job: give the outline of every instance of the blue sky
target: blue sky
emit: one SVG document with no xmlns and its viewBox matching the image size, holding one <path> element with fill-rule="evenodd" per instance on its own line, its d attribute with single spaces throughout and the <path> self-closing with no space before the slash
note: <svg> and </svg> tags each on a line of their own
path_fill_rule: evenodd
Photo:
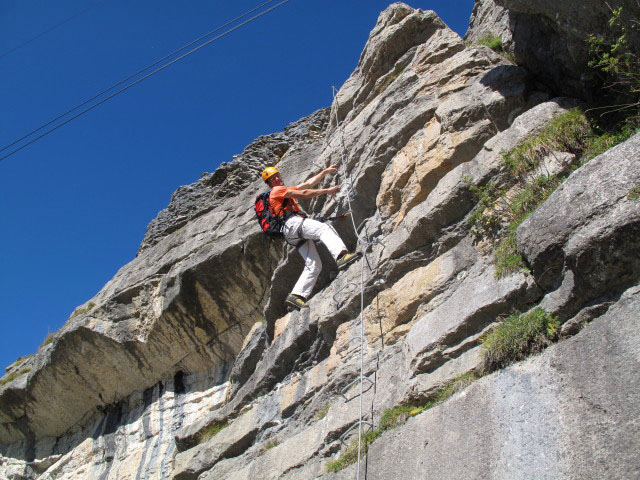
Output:
<svg viewBox="0 0 640 480">
<path fill-rule="evenodd" d="M 353 70 L 379 13 L 392 2 L 373 0 L 292 0 L 280 8 L 204 48 L 100 106 L 0 163 L 0 213 L 3 218 L 0 239 L 0 324 L 0 367 L 37 350 L 47 335 L 61 327 L 75 307 L 91 298 L 121 267 L 134 258 L 149 222 L 168 204 L 172 193 L 243 150 L 256 136 L 281 131 L 285 125 L 331 104 L 331 85 L 340 86 Z M 263 2 L 256 0 L 215 1 L 121 0 L 57 0 L 0 0 L 0 100 L 4 114 L 0 118 L 0 149 L 36 127 L 177 48 Z M 474 0 L 421 0 L 408 2 L 412 7 L 435 10 L 452 29 L 464 36 Z M 67 22 L 15 50 L 14 49 L 70 17 Z"/>
</svg>

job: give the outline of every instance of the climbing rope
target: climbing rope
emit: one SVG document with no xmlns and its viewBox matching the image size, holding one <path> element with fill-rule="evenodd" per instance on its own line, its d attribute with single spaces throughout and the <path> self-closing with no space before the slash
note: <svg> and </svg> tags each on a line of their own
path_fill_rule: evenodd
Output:
<svg viewBox="0 0 640 480">
<path fill-rule="evenodd" d="M 348 211 L 352 212 L 350 216 L 354 232 L 358 240 L 359 248 L 363 258 L 366 261 L 361 263 L 360 270 L 360 313 L 359 317 L 360 325 L 360 334 L 359 338 L 360 348 L 360 369 L 359 378 L 344 388 L 348 388 L 354 383 L 358 381 L 360 385 L 359 396 L 358 444 L 358 452 L 356 468 L 356 480 L 360 480 L 360 466 L 362 454 L 362 443 L 363 425 L 366 424 L 372 426 L 372 422 L 365 421 L 363 414 L 364 381 L 366 380 L 373 383 L 370 379 L 364 376 L 364 347 L 365 343 L 364 334 L 364 277 L 365 263 L 372 270 L 366 255 L 366 248 L 376 242 L 371 242 L 369 238 L 362 238 L 358 232 L 351 203 L 353 192 L 353 183 L 347 172 L 345 153 L 346 149 L 344 141 L 344 132 L 338 117 L 339 103 L 337 99 L 337 90 L 333 86 L 333 104 L 332 109 L 335 116 L 336 128 L 339 133 L 341 162 L 340 167 L 343 178 L 346 180 L 347 190 L 345 196 L 348 207 Z M 355 424 L 342 435 L 347 435 L 355 426 Z M 363 220 L 360 226 L 365 225 Z"/>
</svg>

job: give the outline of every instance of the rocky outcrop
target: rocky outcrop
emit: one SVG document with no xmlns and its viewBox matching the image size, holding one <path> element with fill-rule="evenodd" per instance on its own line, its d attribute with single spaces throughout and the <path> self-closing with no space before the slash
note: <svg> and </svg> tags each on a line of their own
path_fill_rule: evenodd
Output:
<svg viewBox="0 0 640 480">
<path fill-rule="evenodd" d="M 573 310 L 565 313 L 570 317 L 585 304 L 634 283 L 640 270 L 640 210 L 637 202 L 628 198 L 630 190 L 640 183 L 640 135 L 610 150 L 571 175 L 568 180 L 554 192 L 551 198 L 518 228 L 518 242 L 538 284 L 548 290 L 555 290 L 551 298 Z"/>
<path fill-rule="evenodd" d="M 640 5 L 632 0 L 613 0 L 609 2 L 598 0 L 582 2 L 561 2 L 546 0 L 476 0 L 469 30 L 465 38 L 475 42 L 489 33 L 501 37 L 507 49 L 514 54 L 517 64 L 526 67 L 534 76 L 537 81 L 556 93 L 597 100 L 602 96 L 601 81 L 592 69 L 588 68 L 589 50 L 587 39 L 590 35 L 607 35 L 610 30 L 609 21 L 615 8 L 622 7 L 622 19 L 629 26 L 640 16 Z M 640 51 L 640 35 L 636 29 L 630 28 L 626 37 L 632 51 Z"/>
<path fill-rule="evenodd" d="M 220 206 L 230 197 L 236 194 L 255 181 L 256 176 L 267 166 L 277 164 L 286 154 L 293 155 L 316 156 L 325 132 L 328 120 L 328 109 L 323 109 L 286 127 L 283 132 L 259 137 L 244 149 L 242 153 L 233 157 L 232 162 L 224 162 L 212 173 L 203 173 L 198 181 L 190 185 L 180 187 L 173 195 L 169 206 L 160 212 L 156 218 L 150 222 L 139 250 L 138 255 L 148 248 L 154 245 L 171 233 L 181 229 L 189 222 Z"/>
<path fill-rule="evenodd" d="M 458 479 L 514 479 L 607 478 L 632 479 L 640 475 L 637 454 L 640 443 L 636 421 L 640 396 L 640 383 L 637 373 L 640 340 L 637 327 L 631 320 L 640 308 L 640 290 L 636 287 L 624 293 L 618 303 L 574 338 L 551 348 L 540 356 L 478 381 L 443 405 L 411 419 L 403 426 L 384 435 L 372 445 L 367 458 L 366 472 L 369 479 L 409 478 Z M 352 466 L 340 475 L 330 475 L 325 478 L 353 478 L 354 470 Z M 308 468 L 297 478 L 313 478 L 314 469 Z"/>
<path fill-rule="evenodd" d="M 327 472 L 327 462 L 338 457 L 355 437 L 362 407 L 366 421 L 376 429 L 384 412 L 400 404 L 423 402 L 460 375 L 481 369 L 483 337 L 507 315 L 541 306 L 564 321 L 565 340 L 536 358 L 483 378 L 440 406 L 413 417 L 374 442 L 364 465 L 370 478 L 419 478 L 427 468 L 433 478 L 529 478 L 584 478 L 589 471 L 631 479 L 635 473 L 632 455 L 639 443 L 631 419 L 638 418 L 637 380 L 630 378 L 638 354 L 628 320 L 638 312 L 637 202 L 627 195 L 637 183 L 638 136 L 582 166 L 517 230 L 518 243 L 531 269 L 496 278 L 490 247 L 472 236 L 468 219 L 478 206 L 471 186 L 510 185 L 503 156 L 579 102 L 568 98 L 553 98 L 533 87 L 527 72 L 486 47 L 467 45 L 433 13 L 395 3 L 381 14 L 354 72 L 341 88 L 332 106 L 288 127 L 284 133 L 262 137 L 231 163 L 176 193 L 171 205 L 150 227 L 141 250 L 90 302 L 78 308 L 51 343 L 10 371 L 19 374 L 0 385 L 0 476 L 12 479 L 264 479 L 353 478 L 353 466 L 335 474 Z M 264 237 L 254 220 L 253 198 L 265 188 L 257 174 L 262 164 L 276 162 L 288 184 L 296 184 L 327 165 L 338 164 L 342 191 L 336 200 L 321 196 L 304 205 L 312 215 L 343 213 L 350 204 L 354 222 L 334 222 L 349 247 L 362 249 L 366 256 L 341 273 L 323 248 L 324 271 L 306 310 L 285 314 L 282 304 L 301 268 L 296 250 Z M 570 460 L 570 442 L 584 434 L 601 450 L 591 459 Z M 587 356 L 597 353 L 599 362 L 590 365 Z"/>
</svg>

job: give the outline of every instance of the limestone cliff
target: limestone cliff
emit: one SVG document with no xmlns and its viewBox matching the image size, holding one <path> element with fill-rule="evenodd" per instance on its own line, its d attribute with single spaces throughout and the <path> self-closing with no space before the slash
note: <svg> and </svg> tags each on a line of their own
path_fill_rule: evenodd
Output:
<svg viewBox="0 0 640 480">
<path fill-rule="evenodd" d="M 634 194 L 640 184 L 640 135 L 581 164 L 575 151 L 546 149 L 539 164 L 522 178 L 562 178 L 562 184 L 512 233 L 523 265 L 497 276 L 491 236 L 480 236 L 477 219 L 494 211 L 479 201 L 478 192 L 498 191 L 506 203 L 523 189 L 503 158 L 591 95 L 591 87 L 569 81 L 569 90 L 539 79 L 546 74 L 523 61 L 518 66 L 486 47 L 463 41 L 433 13 L 395 3 L 381 13 L 353 73 L 340 89 L 332 106 L 290 125 L 281 133 L 260 137 L 233 160 L 175 193 L 169 206 L 151 223 L 137 256 L 85 305 L 79 306 L 50 344 L 8 371 L 17 373 L 0 386 L 0 479 L 347 479 L 360 469 L 360 478 L 492 478 L 638 478 L 640 398 L 638 313 L 640 309 L 640 204 Z M 276 163 L 287 183 L 296 184 L 331 163 L 344 167 L 337 179 L 344 187 L 336 201 L 321 196 L 304 205 L 310 213 L 324 215 L 345 212 L 348 194 L 358 235 L 347 221 L 334 224 L 351 248 L 363 248 L 367 256 L 341 273 L 323 250 L 324 270 L 307 310 L 286 314 L 282 305 L 302 266 L 297 253 L 283 242 L 269 240 L 258 230 L 252 199 L 265 188 L 258 175 L 263 166 Z M 558 322 L 548 325 L 558 342 L 537 356 L 479 378 L 446 401 L 427 403 L 465 375 L 484 371 L 482 340 L 509 314 L 541 309 Z M 474 38 L 474 28 L 501 29 L 516 15 L 542 15 L 562 26 L 572 25 L 561 7 L 555 17 L 546 2 L 528 2 L 527 12 L 515 11 L 522 2 L 497 1 L 504 9 L 479 0 L 468 38 Z M 330 473 L 327 462 L 345 457 L 360 417 L 363 404 L 367 429 L 378 437 L 361 463 Z M 391 428 L 380 429 L 381 421 L 396 406 L 411 406 Z M 361 322 L 365 333 L 362 404 L 359 392 Z M 526 41 L 514 34 L 509 40 L 517 53 Z M 566 63 L 566 75 L 579 75 L 579 68 Z M 507 229 L 499 217 L 492 234 Z"/>
</svg>

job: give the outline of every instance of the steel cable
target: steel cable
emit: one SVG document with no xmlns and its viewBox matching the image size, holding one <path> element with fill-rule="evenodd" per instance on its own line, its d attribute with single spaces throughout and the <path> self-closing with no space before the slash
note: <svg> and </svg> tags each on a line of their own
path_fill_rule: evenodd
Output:
<svg viewBox="0 0 640 480">
<path fill-rule="evenodd" d="M 14 150 L 0 158 L 1 161 L 23 149 L 89 111 L 171 65 L 213 42 L 219 39 L 290 1 L 291 0 L 284 0 L 207 41 L 171 61 L 152 71 L 146 75 L 124 87 L 59 124 Z M 246 16 L 265 5 L 276 0 L 270 0 L 221 26 L 213 30 L 207 34 L 177 50 L 105 90 L 73 108 L 1 149 L 3 151 L 25 139 L 88 103 L 129 80 L 134 77 L 203 39 L 215 32 Z"/>
</svg>

